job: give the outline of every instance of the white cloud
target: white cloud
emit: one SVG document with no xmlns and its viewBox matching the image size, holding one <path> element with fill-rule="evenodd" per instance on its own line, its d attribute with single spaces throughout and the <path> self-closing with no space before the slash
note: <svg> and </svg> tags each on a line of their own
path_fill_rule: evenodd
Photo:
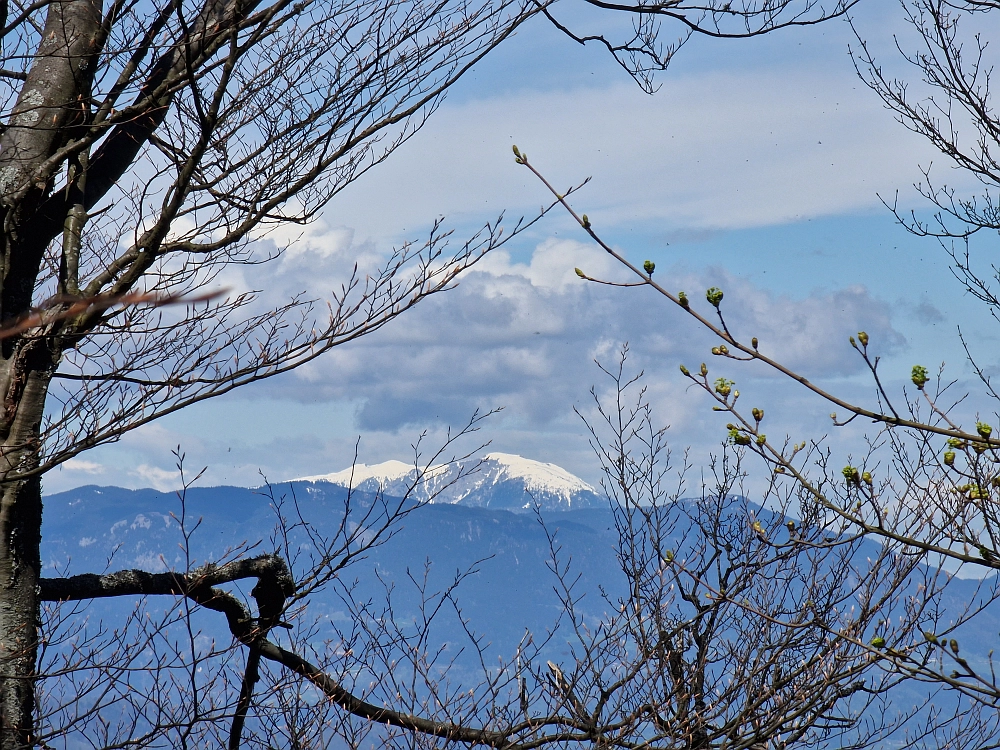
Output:
<svg viewBox="0 0 1000 750">
<path fill-rule="evenodd" d="M 663 221 L 668 229 L 744 228 L 880 207 L 876 192 L 890 195 L 919 178 L 918 166 L 939 157 L 922 139 L 901 127 L 856 77 L 845 59 L 843 67 L 719 72 L 673 77 L 656 96 L 645 96 L 632 84 L 569 91 L 521 92 L 444 107 L 413 141 L 335 200 L 327 215 L 357 228 L 362 236 L 378 237 L 404 227 L 411 231 L 446 211 L 450 218 L 485 219 L 502 208 L 519 212 L 532 210 L 548 198 L 542 185 L 523 168 L 515 165 L 509 148 L 516 142 L 557 186 L 564 187 L 592 175 L 594 181 L 575 201 L 602 225 L 651 220 Z"/>
<path fill-rule="evenodd" d="M 333 352 L 283 380 L 262 387 L 272 395 L 297 401 L 360 399 L 356 425 L 362 430 L 393 430 L 414 425 L 458 423 L 476 408 L 507 407 L 509 419 L 539 428 L 563 420 L 596 377 L 591 360 L 613 358 L 615 349 L 627 340 L 633 345 L 634 361 L 659 373 L 710 359 L 709 348 L 716 343 L 681 311 L 649 289 L 608 288 L 579 280 L 572 269 L 581 264 L 593 275 L 621 275 L 604 252 L 571 240 L 547 240 L 540 243 L 527 263 L 515 263 L 500 253 L 464 277 L 457 289 L 427 300 L 410 313 L 379 332 Z M 656 273 L 671 288 L 686 290 L 696 306 L 711 311 L 703 296 L 708 285 L 725 289 L 724 308 L 730 328 L 745 339 L 758 336 L 761 350 L 813 379 L 858 373 L 864 365 L 848 343 L 848 336 L 864 328 L 881 354 L 899 350 L 906 342 L 892 326 L 889 307 L 859 285 L 831 292 L 821 291 L 799 298 L 777 295 L 718 269 L 695 272 L 667 268 Z M 666 387 L 671 399 L 680 385 Z"/>
<path fill-rule="evenodd" d="M 147 487 L 149 486 L 162 491 L 168 491 L 177 489 L 180 483 L 179 477 L 176 470 L 170 471 L 144 463 L 136 466 L 127 473 L 139 480 L 139 486 Z"/>
<path fill-rule="evenodd" d="M 105 473 L 105 468 L 102 464 L 78 458 L 73 458 L 62 464 L 62 468 L 67 471 L 79 472 L 93 475 Z"/>
</svg>

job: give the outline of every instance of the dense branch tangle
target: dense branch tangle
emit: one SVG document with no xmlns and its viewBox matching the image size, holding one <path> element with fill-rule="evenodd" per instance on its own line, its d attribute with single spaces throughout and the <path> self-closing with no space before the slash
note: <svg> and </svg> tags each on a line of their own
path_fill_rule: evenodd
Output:
<svg viewBox="0 0 1000 750">
<path fill-rule="evenodd" d="M 230 748 L 238 747 L 244 730 L 250 747 L 280 746 L 280 737 L 301 736 L 303 747 L 314 729 L 332 725 L 343 738 L 351 735 L 343 717 L 354 717 L 383 728 L 367 738 L 388 747 L 410 747 L 413 730 L 449 743 L 502 748 L 565 746 L 692 750 L 699 748 L 816 747 L 863 748 L 890 732 L 899 721 L 890 717 L 859 724 L 868 706 L 895 682 L 881 673 L 857 636 L 891 619 L 907 633 L 934 615 L 941 590 L 935 571 L 920 568 L 918 561 L 886 552 L 865 562 L 857 540 L 826 546 L 826 528 L 808 520 L 798 526 L 799 545 L 773 545 L 747 518 L 750 510 L 740 491 L 741 468 L 730 454 L 713 466 L 715 483 L 694 501 L 681 499 L 686 465 L 668 491 L 669 455 L 640 392 L 638 405 L 628 403 L 636 383 L 619 377 L 615 402 L 597 405 L 603 421 L 590 429 L 605 470 L 618 533 L 623 595 L 611 598 L 582 607 L 571 565 L 563 558 L 554 532 L 549 534 L 550 566 L 560 599 L 563 623 L 550 637 L 571 647 L 570 659 L 548 662 L 528 635 L 512 658 L 487 659 L 482 639 L 471 631 L 468 646 L 483 664 L 481 682 L 451 684 L 449 664 L 439 664 L 427 630 L 464 576 L 436 595 L 415 578 L 424 595 L 415 633 L 396 624 L 409 618 L 388 601 L 383 611 L 353 594 L 349 565 L 386 540 L 414 504 L 387 497 L 351 497 L 332 533 L 323 532 L 271 494 L 280 522 L 271 553 L 251 555 L 247 549 L 234 550 L 217 563 L 155 574 L 140 570 L 40 580 L 41 599 L 57 603 L 45 641 L 66 657 L 44 660 L 43 692 L 66 671 L 88 690 L 72 704 L 71 722 L 50 720 L 54 738 L 60 726 L 79 724 L 78 731 L 125 714 L 124 731 L 86 734 L 110 747 L 135 742 L 154 745 L 189 731 L 192 745 L 219 734 L 219 726 L 231 722 Z M 176 603 L 186 598 L 204 612 L 224 616 L 234 643 L 148 665 L 115 640 L 114 649 L 102 649 L 99 637 L 61 635 L 59 625 L 74 619 L 57 613 L 71 603 L 122 597 L 148 599 L 150 612 L 163 609 L 156 600 L 174 601 L 175 621 L 155 621 L 151 640 L 165 640 L 192 617 Z M 324 652 L 301 607 L 322 585 L 341 585 L 349 623 Z M 214 701 L 182 684 L 159 695 L 184 708 L 173 712 L 150 708 L 141 686 L 170 684 L 169 676 L 202 667 L 238 683 L 240 647 L 247 651 L 239 697 L 202 676 L 191 683 L 213 687 Z M 310 728 L 280 714 L 282 701 L 295 702 L 314 719 Z M 230 585 L 252 578 L 256 612 Z M 185 549 L 197 529 L 185 527 L 184 497 L 179 518 Z M 314 688 L 311 696 L 288 679 L 288 673 Z M 287 676 L 265 673 L 268 663 L 284 668 Z M 791 499 L 774 490 L 773 498 L 786 506 Z M 140 626 L 135 644 L 147 642 Z M 257 679 L 266 681 L 254 696 Z"/>
<path fill-rule="evenodd" d="M 840 469 L 820 441 L 776 442 L 762 430 L 764 411 L 754 407 L 748 411 L 731 379 L 710 377 L 707 363 L 694 370 L 680 364 L 681 374 L 710 397 L 713 410 L 728 415 L 728 442 L 740 450 L 758 455 L 771 471 L 771 488 L 787 477 L 803 499 L 798 516 L 824 527 L 829 535 L 818 547 L 866 538 L 877 539 L 895 553 L 941 566 L 942 561 L 1000 571 L 1000 517 L 997 494 L 1000 488 L 1000 440 L 991 425 L 977 420 L 970 428 L 951 416 L 952 407 L 964 398 L 945 399 L 951 384 L 933 378 L 923 366 L 913 367 L 911 378 L 918 397 L 906 395 L 898 407 L 878 371 L 879 358 L 870 352 L 868 334 L 862 331 L 849 339 L 873 379 L 878 406 L 872 408 L 841 398 L 760 351 L 756 336 L 747 341 L 730 331 L 723 310 L 723 290 L 712 287 L 704 295 L 715 315 L 701 313 L 685 292 L 670 292 L 652 277 L 656 266 L 647 260 L 640 269 L 600 237 L 587 214 L 578 214 L 515 146 L 515 161 L 531 171 L 598 245 L 638 279 L 631 283 L 593 278 L 579 268 L 576 274 L 585 281 L 617 287 L 645 287 L 653 290 L 719 339 L 711 354 L 724 360 L 761 363 L 797 383 L 847 415 L 830 414 L 834 426 L 843 426 L 860 417 L 878 425 L 879 433 L 867 438 L 866 452 Z M 988 656 L 971 659 L 962 655 L 960 644 L 946 635 L 999 597 L 995 578 L 985 580 L 977 597 L 960 612 L 945 613 L 953 623 L 941 634 L 929 619 L 921 632 L 903 627 L 865 641 L 860 632 L 837 632 L 837 637 L 865 649 L 896 673 L 950 688 L 978 703 L 979 729 L 996 723 L 995 705 L 1000 693 L 991 649 Z M 792 521 L 784 544 L 795 546 L 806 541 Z M 991 398 L 998 394 L 970 354 L 970 359 Z M 775 529 L 759 529 L 773 541 Z M 954 731 L 974 732 L 969 726 Z"/>
<path fill-rule="evenodd" d="M 501 241 L 501 227 L 491 224 L 469 242 L 449 250 L 447 233 L 436 228 L 425 243 L 400 248 L 381 268 L 347 268 L 327 305 L 303 295 L 271 303 L 249 289 L 235 289 L 226 297 L 169 309 L 152 304 L 77 304 L 76 300 L 172 298 L 203 295 L 227 265 L 260 262 L 282 250 L 266 237 L 277 226 L 309 221 L 331 197 L 406 140 L 435 108 L 444 89 L 532 14 L 514 2 L 459 3 L 383 2 L 145 2 L 71 0 L 3 8 L 6 115 L 0 143 L 0 325 L 31 319 L 32 327 L 4 339 L 0 353 L 0 539 L 0 574 L 5 582 L 0 658 L 9 677 L 0 679 L 1 748 L 29 744 L 40 517 L 40 474 L 77 453 L 189 404 L 296 367 L 336 345 L 373 331 L 426 296 L 451 285 L 459 272 Z"/>
<path fill-rule="evenodd" d="M 74 455 L 195 402 L 300 366 L 334 347 L 376 330 L 430 294 L 446 289 L 483 254 L 517 233 L 491 223 L 465 243 L 449 249 L 449 235 L 436 226 L 425 242 L 402 247 L 380 267 L 343 267 L 325 301 L 294 294 L 273 299 L 224 269 L 278 259 L 291 240 L 278 230 L 311 221 L 329 200 L 408 139 L 437 107 L 445 90 L 529 17 L 548 11 L 550 0 L 372 0 L 43 0 L 31 3 L 5 0 L 0 6 L 3 59 L 0 63 L 0 331 L 0 604 L 0 749 L 30 746 L 37 623 L 42 474 Z M 755 0 L 738 9 L 674 5 L 605 7 L 637 15 L 637 44 L 611 50 L 617 55 L 653 55 L 654 65 L 664 63 L 649 19 L 661 15 L 709 31 L 723 17 L 745 25 L 745 35 L 827 18 L 811 1 Z M 188 306 L 159 307 L 155 300 L 174 299 L 193 294 Z M 226 297 L 210 293 L 228 284 L 236 286 Z M 834 16 L 851 3 L 835 4 Z"/>
</svg>

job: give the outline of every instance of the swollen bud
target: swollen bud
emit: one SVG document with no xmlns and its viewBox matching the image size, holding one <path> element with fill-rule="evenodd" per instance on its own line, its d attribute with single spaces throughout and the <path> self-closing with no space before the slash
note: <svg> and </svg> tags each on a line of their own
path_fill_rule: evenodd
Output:
<svg viewBox="0 0 1000 750">
<path fill-rule="evenodd" d="M 752 417 L 754 417 L 755 421 L 759 422 L 763 419 L 764 413 L 762 409 L 755 407 L 751 410 Z"/>
<path fill-rule="evenodd" d="M 985 439 L 989 438 L 992 432 L 992 428 L 989 424 L 981 422 L 977 422 L 976 426 L 978 434 Z"/>
<path fill-rule="evenodd" d="M 574 270 L 577 276 L 583 279 L 586 279 L 586 276 L 583 271 L 579 268 L 575 268 Z"/>
<path fill-rule="evenodd" d="M 688 369 L 687 369 L 685 365 L 681 364 L 679 368 L 683 375 L 688 376 L 690 375 L 690 373 Z"/>
<path fill-rule="evenodd" d="M 953 653 L 957 655 L 959 652 L 959 645 L 956 639 L 952 639 L 949 641 L 949 645 Z"/>
<path fill-rule="evenodd" d="M 956 455 L 954 451 L 948 450 L 944 452 L 943 457 L 944 464 L 949 467 L 953 466 L 955 459 Z"/>
<path fill-rule="evenodd" d="M 716 287 L 711 287 L 706 292 L 706 298 L 709 302 L 709 303 L 718 308 L 724 296 L 722 290 Z"/>
<path fill-rule="evenodd" d="M 655 263 L 649 260 L 645 260 L 643 264 L 643 268 L 647 275 L 651 276 L 655 269 Z"/>
<path fill-rule="evenodd" d="M 708 369 L 706 364 L 705 363 L 701 363 L 700 368 L 700 374 L 705 377 L 708 373 Z"/>
<path fill-rule="evenodd" d="M 751 344 L 754 350 L 757 350 L 758 346 L 758 341 L 757 337 L 752 337 L 751 342 Z"/>
<path fill-rule="evenodd" d="M 587 214 L 583 214 L 581 223 L 584 229 L 589 229 L 591 226 L 591 224 Z"/>
<path fill-rule="evenodd" d="M 882 648 L 886 645 L 886 641 L 883 637 L 879 636 L 875 636 L 875 637 L 871 639 L 870 643 L 873 647 L 878 648 Z"/>
<path fill-rule="evenodd" d="M 513 145 L 512 147 L 516 162 L 522 164 L 525 162 L 517 146 Z"/>
<path fill-rule="evenodd" d="M 720 377 L 715 382 L 715 391 L 725 399 L 732 393 L 732 387 L 735 383 L 725 378 Z"/>
<path fill-rule="evenodd" d="M 858 339 L 863 347 L 867 347 L 869 341 L 869 337 L 867 333 L 863 331 L 858 333 Z"/>
<path fill-rule="evenodd" d="M 849 465 L 842 468 L 842 473 L 845 479 L 848 484 L 860 484 L 860 474 L 855 467 Z"/>
<path fill-rule="evenodd" d="M 689 299 L 684 291 L 680 291 L 677 296 L 679 302 L 682 307 L 687 308 L 689 307 Z"/>
<path fill-rule="evenodd" d="M 871 473 L 867 471 L 864 471 L 861 476 L 862 481 L 866 483 L 867 485 L 872 486 L 873 484 L 873 479 Z"/>
<path fill-rule="evenodd" d="M 728 437 L 731 442 L 736 445 L 743 446 L 749 445 L 752 439 L 747 435 L 734 428 L 734 429 L 729 430 Z"/>
<path fill-rule="evenodd" d="M 929 379 L 928 372 L 926 368 L 920 365 L 914 365 L 911 371 L 911 380 L 917 388 L 922 390 Z"/>
</svg>

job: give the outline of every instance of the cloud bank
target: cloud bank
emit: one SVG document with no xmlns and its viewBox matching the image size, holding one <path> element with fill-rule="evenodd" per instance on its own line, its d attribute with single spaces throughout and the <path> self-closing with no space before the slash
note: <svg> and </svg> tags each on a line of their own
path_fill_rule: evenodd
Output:
<svg viewBox="0 0 1000 750">
<path fill-rule="evenodd" d="M 593 183 L 578 200 L 605 225 L 658 220 L 668 230 L 734 229 L 775 224 L 808 218 L 869 210 L 881 206 L 877 194 L 891 196 L 921 177 L 917 165 L 930 163 L 937 154 L 920 138 L 902 128 L 844 64 L 843 69 L 755 70 L 694 74 L 672 79 L 656 96 L 646 96 L 630 83 L 569 91 L 526 91 L 443 107 L 418 136 L 334 201 L 327 214 L 330 221 L 355 227 L 363 237 L 383 237 L 400 228 L 413 229 L 446 212 L 450 219 L 484 219 L 501 209 L 530 212 L 547 198 L 542 186 L 510 157 L 514 142 L 559 186 L 568 186 L 592 175 Z"/>
</svg>

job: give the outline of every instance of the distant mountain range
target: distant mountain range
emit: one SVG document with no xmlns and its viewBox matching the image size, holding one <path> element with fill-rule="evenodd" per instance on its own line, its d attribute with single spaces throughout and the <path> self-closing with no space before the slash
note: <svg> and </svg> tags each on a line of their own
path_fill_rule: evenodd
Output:
<svg viewBox="0 0 1000 750">
<path fill-rule="evenodd" d="M 528 631 L 543 639 L 562 612 L 552 554 L 557 549 L 560 568 L 569 564 L 568 578 L 575 581 L 573 610 L 588 623 L 602 622 L 628 592 L 628 579 L 616 554 L 621 540 L 611 506 L 591 486 L 557 466 L 495 452 L 476 465 L 434 467 L 404 506 L 410 508 L 392 538 L 340 573 L 329 589 L 312 597 L 308 611 L 322 623 L 317 637 L 332 637 L 331 625 L 349 620 L 350 601 L 383 601 L 391 594 L 395 622 L 416 621 L 425 594 L 442 591 L 463 571 L 473 571 L 456 591 L 462 609 L 442 612 L 432 634 L 433 640 L 458 650 L 455 678 L 475 679 L 480 665 L 472 651 L 462 651 L 470 628 L 487 636 L 489 659 L 512 654 Z M 260 488 L 218 487 L 189 489 L 183 510 L 188 528 L 198 527 L 191 537 L 193 565 L 224 558 L 229 550 L 246 543 L 259 552 L 275 548 L 276 495 L 285 497 L 284 514 L 299 515 L 321 533 L 333 534 L 343 522 L 349 486 L 354 486 L 346 525 L 365 523 L 365 511 L 380 501 L 375 492 L 398 497 L 414 484 L 413 467 L 397 461 L 296 480 L 272 487 L 273 497 Z M 42 552 L 46 576 L 140 568 L 152 571 L 183 570 L 187 560 L 179 547 L 181 503 L 173 492 L 88 486 L 46 497 Z M 1000 608 L 991 606 L 955 634 L 964 643 L 990 645 L 1000 627 Z M 112 624 L 121 622 L 136 604 L 128 599 L 89 603 L 83 614 Z M 976 582 L 955 579 L 941 604 L 944 612 L 959 612 L 978 596 Z M 672 542 L 677 552 L 697 541 L 685 500 L 678 501 Z M 561 663 L 573 659 L 573 637 L 560 631 L 548 641 L 543 657 Z M 926 688 L 909 682 L 894 691 L 893 703 L 904 708 L 926 700 Z M 765 508 L 741 500 L 740 518 L 754 516 L 768 525 L 774 520 Z M 865 540 L 858 552 L 860 560 L 878 555 L 878 543 Z M 206 625 L 215 637 L 228 637 L 224 625 L 207 618 Z M 934 698 L 942 711 L 954 702 L 950 694 Z M 544 524 L 524 511 L 538 502 Z M 150 600 L 151 609 L 170 606 L 171 602 Z"/>
<path fill-rule="evenodd" d="M 564 511 L 606 507 L 607 500 L 586 482 L 555 464 L 539 462 L 516 455 L 494 452 L 483 457 L 428 468 L 420 479 L 414 465 L 395 460 L 373 465 L 359 464 L 335 473 L 299 478 L 297 482 L 326 482 L 371 493 L 381 492 L 393 496 L 408 496 L 420 502 L 443 503 L 524 512 L 537 506 L 546 511 Z"/>
</svg>

